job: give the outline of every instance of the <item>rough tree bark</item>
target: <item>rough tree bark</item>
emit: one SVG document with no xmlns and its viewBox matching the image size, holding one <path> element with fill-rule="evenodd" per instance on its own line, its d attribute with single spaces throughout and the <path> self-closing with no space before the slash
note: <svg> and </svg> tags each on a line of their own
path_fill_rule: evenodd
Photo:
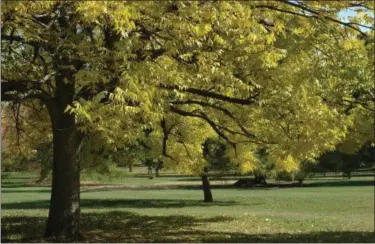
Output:
<svg viewBox="0 0 375 244">
<path fill-rule="evenodd" d="M 213 198 L 212 195 L 209 181 L 208 176 L 208 169 L 206 168 L 204 168 L 204 172 L 201 176 L 202 182 L 202 186 L 204 194 L 204 202 L 213 202 Z"/>
<path fill-rule="evenodd" d="M 52 124 L 53 140 L 53 161 L 52 188 L 50 205 L 45 237 L 57 241 L 69 242 L 77 240 L 80 235 L 79 231 L 80 213 L 80 169 L 79 164 L 76 160 L 79 150 L 81 141 L 83 136 L 78 130 L 75 116 L 64 112 L 68 104 L 72 104 L 74 91 L 74 84 L 64 84 L 62 77 L 57 77 L 55 97 L 46 103 Z"/>
</svg>

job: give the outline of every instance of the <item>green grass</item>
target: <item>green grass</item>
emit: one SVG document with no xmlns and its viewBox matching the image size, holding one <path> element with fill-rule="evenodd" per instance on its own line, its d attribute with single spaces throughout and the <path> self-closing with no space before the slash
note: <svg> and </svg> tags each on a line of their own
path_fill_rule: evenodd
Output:
<svg viewBox="0 0 375 244">
<path fill-rule="evenodd" d="M 203 194 L 199 187 L 200 183 L 198 178 L 172 177 L 163 177 L 151 180 L 144 177 L 133 177 L 129 176 L 112 180 L 112 185 L 105 189 L 95 186 L 83 186 L 81 195 L 82 213 L 81 228 L 84 236 L 83 242 L 374 242 L 374 192 L 373 177 L 354 177 L 350 180 L 337 179 L 325 180 L 321 178 L 317 180 L 312 179 L 309 183 L 315 183 L 315 187 L 289 188 L 238 189 L 223 185 L 213 186 L 212 190 L 215 202 L 208 204 L 202 201 Z M 42 242 L 43 231 L 48 213 L 50 188 L 45 186 L 32 185 L 38 175 L 30 173 L 14 173 L 2 175 L 2 242 Z M 85 179 L 90 182 L 94 181 L 98 184 L 103 182 L 90 176 Z M 164 183 L 176 187 L 169 189 L 156 186 Z M 123 184 L 125 188 L 113 188 L 114 184 Z M 146 186 L 155 186 L 155 189 L 150 189 Z M 125 187 L 131 185 L 130 189 Z"/>
</svg>

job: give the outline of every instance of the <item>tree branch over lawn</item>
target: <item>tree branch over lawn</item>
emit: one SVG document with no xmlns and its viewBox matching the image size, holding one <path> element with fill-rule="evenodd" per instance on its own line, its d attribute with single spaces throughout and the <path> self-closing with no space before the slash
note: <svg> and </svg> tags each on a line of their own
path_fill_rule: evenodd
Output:
<svg viewBox="0 0 375 244">
<path fill-rule="evenodd" d="M 238 98 L 224 95 L 210 91 L 201 89 L 193 88 L 184 88 L 180 86 L 176 85 L 168 85 L 162 84 L 159 86 L 161 89 L 172 90 L 176 90 L 181 92 L 188 93 L 204 97 L 217 99 L 218 100 L 235 104 L 246 105 L 251 105 L 255 103 L 257 98 L 259 94 L 259 92 L 257 92 L 251 96 L 247 98 Z"/>
<path fill-rule="evenodd" d="M 179 109 L 179 108 L 172 106 L 171 109 L 172 112 L 179 114 L 183 116 L 194 117 L 202 119 L 207 122 L 216 133 L 221 137 L 227 141 L 230 145 L 234 146 L 235 144 L 235 142 L 234 142 L 223 133 L 215 123 L 215 122 L 210 119 L 209 119 L 207 115 L 201 112 L 196 113 Z"/>
<path fill-rule="evenodd" d="M 206 102 L 195 100 L 188 100 L 184 101 L 176 101 L 171 103 L 177 105 L 191 104 L 195 104 L 200 105 L 204 107 L 209 107 L 222 112 L 229 117 L 238 125 L 245 136 L 255 138 L 256 136 L 252 133 L 249 132 L 237 119 L 229 110 L 219 106 Z"/>
</svg>

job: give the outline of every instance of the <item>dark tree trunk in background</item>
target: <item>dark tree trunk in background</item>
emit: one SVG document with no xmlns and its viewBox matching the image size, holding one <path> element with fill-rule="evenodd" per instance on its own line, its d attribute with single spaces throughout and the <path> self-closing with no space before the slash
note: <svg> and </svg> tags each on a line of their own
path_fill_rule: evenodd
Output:
<svg viewBox="0 0 375 244">
<path fill-rule="evenodd" d="M 132 169 L 133 165 L 131 164 L 128 165 L 129 171 L 130 172 L 132 172 Z"/>
<path fill-rule="evenodd" d="M 208 169 L 206 168 L 204 168 L 204 172 L 201 176 L 202 182 L 202 186 L 204 194 L 204 202 L 213 202 L 213 198 L 212 195 L 209 181 L 208 176 Z"/>
<path fill-rule="evenodd" d="M 256 172 L 255 175 L 254 184 L 267 184 L 266 180 L 266 176 L 263 174 Z"/>
<path fill-rule="evenodd" d="M 147 175 L 148 173 L 148 178 L 151 179 L 153 179 L 152 167 L 150 164 L 148 167 L 148 171 Z"/>
<path fill-rule="evenodd" d="M 162 160 L 158 160 L 155 170 L 155 176 L 158 177 L 159 177 L 159 171 L 162 169 L 163 165 L 163 161 Z"/>
<path fill-rule="evenodd" d="M 52 184 L 52 188 L 50 205 L 45 237 L 60 242 L 69 242 L 77 240 L 79 236 L 80 210 L 80 169 L 79 164 L 76 160 L 82 138 L 82 134 L 77 129 L 75 116 L 64 112 L 67 106 L 73 103 L 74 85 L 69 83 L 59 82 L 57 77 L 55 97 L 46 103 L 52 124 L 53 138 L 53 161 Z"/>
</svg>

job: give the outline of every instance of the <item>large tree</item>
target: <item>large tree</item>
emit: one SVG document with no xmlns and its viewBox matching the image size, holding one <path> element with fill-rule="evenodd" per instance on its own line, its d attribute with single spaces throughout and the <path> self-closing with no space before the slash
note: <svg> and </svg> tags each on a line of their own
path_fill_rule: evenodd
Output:
<svg viewBox="0 0 375 244">
<path fill-rule="evenodd" d="M 372 2 L 339 2 L 282 1 L 216 2 L 205 1 L 117 2 L 113 1 L 97 2 L 48 1 L 30 2 L 9 1 L 3 4 L 1 33 L 2 41 L 2 100 L 18 104 L 29 104 L 36 99 L 38 108 L 48 112 L 53 144 L 53 171 L 51 201 L 46 236 L 62 240 L 74 240 L 79 234 L 79 175 L 83 156 L 90 158 L 92 151 L 115 150 L 135 139 L 149 127 L 155 128 L 170 113 L 197 121 L 204 122 L 200 129 L 213 130 L 231 146 L 231 155 L 249 170 L 256 168 L 256 160 L 252 152 L 266 146 L 270 156 L 281 169 L 295 169 L 301 160 L 311 160 L 342 141 L 352 121 L 331 107 L 329 97 L 335 89 L 328 84 L 346 80 L 356 88 L 350 77 L 354 73 L 332 72 L 334 64 L 343 65 L 343 59 L 354 67 L 361 62 L 371 63 L 369 56 L 361 56 L 362 60 L 348 59 L 348 55 L 355 55 L 358 50 L 363 51 L 368 38 L 373 33 L 372 16 L 362 10 L 357 19 L 345 23 L 337 17 L 339 11 L 352 7 L 363 10 L 374 10 Z M 202 161 L 192 158 L 187 144 L 177 135 L 176 155 L 183 154 L 192 160 L 186 165 Z M 193 148 L 203 142 L 186 137 Z M 359 78 L 369 75 L 368 68 L 356 74 Z M 195 152 L 198 158 L 203 154 Z"/>
</svg>

